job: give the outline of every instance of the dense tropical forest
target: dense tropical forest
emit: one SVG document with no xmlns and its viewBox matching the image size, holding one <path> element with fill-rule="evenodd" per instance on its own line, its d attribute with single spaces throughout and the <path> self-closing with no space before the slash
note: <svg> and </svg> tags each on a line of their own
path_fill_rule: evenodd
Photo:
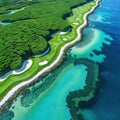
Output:
<svg viewBox="0 0 120 120">
<path fill-rule="evenodd" d="M 51 33 L 58 31 L 58 30 L 65 31 L 70 27 L 66 19 L 66 17 L 70 14 L 67 14 L 71 12 L 71 8 L 73 8 L 77 5 L 81 4 L 82 3 L 87 1 L 85 0 L 36 0 L 0 0 L 0 73 L 1 75 L 8 71 L 9 70 L 13 69 L 17 69 L 21 66 L 23 61 L 33 55 L 39 54 L 45 51 L 48 47 L 49 46 L 47 41 L 51 38 L 51 36 L 50 38 Z M 14 10 L 18 11 L 11 14 L 9 12 L 13 10 Z M 10 23 L 8 24 L 1 24 L 3 23 Z"/>
</svg>

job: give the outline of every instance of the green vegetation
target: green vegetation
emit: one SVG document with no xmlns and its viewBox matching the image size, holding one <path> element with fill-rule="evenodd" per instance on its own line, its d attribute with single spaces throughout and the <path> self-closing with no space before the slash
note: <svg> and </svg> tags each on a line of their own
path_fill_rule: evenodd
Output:
<svg viewBox="0 0 120 120">
<path fill-rule="evenodd" d="M 76 5 L 85 1 L 86 0 L 82 0 L 68 1 L 55 0 L 57 1 L 49 0 L 45 0 L 43 1 L 39 0 L 35 1 L 37 2 L 33 1 L 30 6 L 30 2 L 25 2 L 25 1 L 13 4 L 14 3 L 12 3 L 0 8 L 2 11 L 0 18 L 0 21 L 5 22 L 10 22 L 12 23 L 8 25 L 4 25 L 0 26 L 0 34 L 1 32 L 0 39 L 0 69 L 1 73 L 4 73 L 4 71 L 12 69 L 18 69 L 21 65 L 24 59 L 28 59 L 31 56 L 35 54 L 39 54 L 45 51 L 48 46 L 47 39 L 50 39 L 50 36 L 51 32 L 54 32 L 58 30 L 65 30 L 70 26 L 68 22 L 62 18 L 64 15 L 70 12 L 70 7 Z M 26 9 L 20 11 L 13 14 L 6 14 L 4 13 L 12 9 L 19 8 L 24 6 L 24 8 L 26 4 Z M 17 60 L 17 64 L 14 64 L 15 60 Z"/>
<path fill-rule="evenodd" d="M 84 21 L 83 22 L 83 17 L 86 12 L 90 11 L 91 7 L 96 3 L 94 2 L 90 2 L 92 3 L 85 4 L 84 6 L 78 7 L 79 8 L 73 10 L 72 13 L 73 11 L 73 17 L 72 15 L 69 19 L 65 20 L 68 25 L 72 26 L 72 30 L 66 34 L 62 35 L 60 35 L 56 33 L 53 39 L 49 40 L 48 43 L 51 49 L 49 53 L 49 54 L 46 55 L 41 57 L 33 57 L 31 58 L 33 62 L 32 66 L 25 72 L 21 74 L 17 75 L 12 75 L 8 77 L 5 81 L 1 82 L 0 83 L 0 99 L 2 99 L 5 94 L 12 88 L 16 85 L 22 82 L 23 81 L 30 79 L 32 77 L 41 70 L 45 67 L 52 63 L 58 56 L 60 52 L 61 47 L 67 43 L 68 43 L 74 39 L 75 39 L 77 35 L 76 30 Z M 49 61 L 48 62 L 48 64 L 41 66 L 37 65 L 40 64 L 38 63 L 45 60 Z M 10 26 L 15 24 L 13 23 L 10 25 L 5 26 L 5 27 Z M 66 42 L 65 40 L 64 42 L 63 38 L 67 38 Z M 77 22 L 78 24 L 76 25 L 72 23 Z M 77 19 L 76 21 L 76 18 L 79 18 L 79 20 Z M 53 25 L 55 23 L 54 21 Z M 51 70 L 47 71 L 50 72 L 50 71 Z M 15 22 L 16 23 L 19 21 Z M 37 23 L 36 24 L 37 26 Z"/>
</svg>

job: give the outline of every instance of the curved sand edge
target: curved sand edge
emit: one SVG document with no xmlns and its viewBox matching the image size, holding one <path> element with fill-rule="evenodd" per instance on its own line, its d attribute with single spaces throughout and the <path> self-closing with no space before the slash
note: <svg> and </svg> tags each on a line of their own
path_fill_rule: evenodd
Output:
<svg viewBox="0 0 120 120">
<path fill-rule="evenodd" d="M 0 108 L 8 101 L 11 96 L 12 98 L 12 94 L 13 96 L 15 92 L 22 87 L 29 84 L 35 80 L 35 79 L 39 77 L 44 73 L 55 66 L 61 59 L 63 57 L 65 49 L 71 46 L 77 42 L 80 41 L 82 34 L 81 36 L 81 31 L 87 24 L 87 16 L 94 11 L 94 9 L 100 4 L 98 3 L 102 0 L 96 0 L 96 5 L 92 7 L 92 8 L 89 12 L 85 13 L 84 17 L 83 15 L 84 23 L 82 25 L 77 28 L 77 32 L 78 36 L 75 38 L 77 39 L 75 39 L 71 42 L 66 44 L 61 48 L 60 53 L 55 61 L 48 66 L 43 69 L 39 72 L 36 74 L 38 75 L 36 75 L 32 78 L 27 81 L 25 81 L 17 85 L 8 92 L 0 102 Z"/>
<path fill-rule="evenodd" d="M 22 65 L 21 68 L 20 68 L 17 70 L 12 70 L 8 72 L 4 75 L 0 77 L 0 82 L 2 82 L 6 80 L 10 75 L 17 75 L 22 73 L 28 70 L 32 65 L 33 61 L 29 59 L 27 60 L 25 60 Z M 35 55 L 32 57 L 36 56 L 34 57 L 40 57 L 46 55 L 50 50 L 50 48 L 48 48 L 45 52 L 41 54 Z"/>
<path fill-rule="evenodd" d="M 32 56 L 35 57 L 41 57 L 47 54 L 50 50 L 49 46 L 46 51 L 43 53 L 36 55 Z"/>
<path fill-rule="evenodd" d="M 21 68 L 17 70 L 13 70 L 0 77 L 0 82 L 4 81 L 5 80 L 11 75 L 15 75 L 20 74 L 24 72 L 30 68 L 33 62 L 32 60 L 28 60 L 24 61 L 24 62 Z"/>
</svg>

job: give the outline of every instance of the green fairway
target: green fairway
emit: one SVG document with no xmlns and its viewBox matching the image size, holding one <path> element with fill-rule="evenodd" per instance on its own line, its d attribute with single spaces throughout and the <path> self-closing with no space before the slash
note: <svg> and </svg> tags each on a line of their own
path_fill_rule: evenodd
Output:
<svg viewBox="0 0 120 120">
<path fill-rule="evenodd" d="M 35 75 L 41 70 L 45 67 L 51 64 L 58 56 L 60 52 L 61 47 L 65 45 L 67 43 L 68 43 L 76 38 L 77 34 L 76 30 L 77 30 L 78 27 L 82 24 L 83 24 L 84 20 L 83 22 L 83 17 L 85 13 L 91 10 L 92 6 L 96 5 L 95 4 L 95 2 L 91 2 L 72 10 L 73 15 L 67 19 L 66 18 L 65 22 L 68 26 L 72 26 L 72 30 L 69 32 L 65 34 L 60 34 L 56 33 L 54 36 L 54 38 L 48 41 L 48 43 L 50 47 L 50 52 L 44 56 L 40 57 L 32 57 L 30 58 L 33 62 L 32 66 L 28 70 L 21 74 L 17 75 L 12 75 L 8 77 L 5 81 L 1 82 L 0 83 L 0 99 L 2 99 L 4 95 L 16 85 L 31 78 Z M 41 62 L 45 60 L 49 61 L 48 62 L 48 64 L 42 66 L 38 65 L 40 61 Z M 65 37 L 68 40 L 64 40 Z M 61 28 L 60 30 L 62 30 Z"/>
<path fill-rule="evenodd" d="M 38 0 L 34 0 L 30 2 L 31 1 L 22 0 L 22 2 L 15 3 L 7 2 L 11 0 L 0 0 L 4 3 L 0 3 L 4 5 L 0 7 L 0 58 L 0 75 L 2 75 L 8 71 L 13 70 L 20 68 L 24 60 L 27 59 L 33 55 L 42 53 L 43 52 L 47 49 L 48 45 L 48 40 L 50 40 L 51 33 L 52 33 L 59 30 L 67 30 L 70 26 L 68 22 L 64 19 L 64 15 L 71 12 L 70 11 L 70 7 L 77 5 L 80 3 L 86 2 L 86 0 L 76 0 L 72 1 L 72 0 L 65 2 L 66 1 L 56 0 L 57 1 L 49 0 L 43 0 L 45 1 Z M 14 10 L 18 11 L 13 13 L 14 14 L 9 14 L 10 10 Z"/>
</svg>

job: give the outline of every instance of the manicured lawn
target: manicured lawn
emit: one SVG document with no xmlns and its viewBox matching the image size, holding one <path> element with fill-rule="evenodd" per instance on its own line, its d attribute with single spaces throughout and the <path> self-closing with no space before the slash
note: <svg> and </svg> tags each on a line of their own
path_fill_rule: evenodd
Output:
<svg viewBox="0 0 120 120">
<path fill-rule="evenodd" d="M 96 2 L 92 2 L 87 4 L 86 4 L 83 6 L 77 8 L 72 11 L 73 12 L 73 16 L 72 16 L 68 19 L 67 20 L 68 23 L 73 27 L 71 31 L 66 34 L 62 35 L 56 33 L 53 39 L 52 39 L 48 41 L 50 45 L 50 51 L 47 55 L 40 57 L 32 57 L 33 63 L 31 67 L 25 72 L 19 75 L 12 75 L 8 77 L 5 81 L 1 82 L 0 83 L 0 99 L 2 99 L 4 95 L 16 85 L 22 82 L 23 81 L 29 80 L 28 79 L 33 77 L 35 75 L 46 66 L 47 66 L 53 62 L 57 57 L 59 54 L 61 47 L 67 43 L 68 43 L 74 39 L 76 38 L 77 34 L 76 30 L 78 27 L 79 26 L 84 22 L 83 19 L 84 14 L 90 10 L 91 8 L 95 3 Z M 46 60 L 48 61 L 48 64 L 41 66 L 38 65 L 39 62 L 43 61 Z M 79 23 L 78 25 L 74 25 L 73 23 L 75 22 Z M 67 38 L 66 42 L 65 40 L 64 42 L 63 38 Z M 76 20 L 76 18 L 79 18 L 79 20 Z"/>
<path fill-rule="evenodd" d="M 70 0 L 66 2 L 67 1 L 57 0 L 35 0 L 31 1 L 25 0 L 19 0 L 19 3 L 12 3 L 11 4 L 12 0 L 0 0 L 0 76 L 7 72 L 5 71 L 15 70 L 21 67 L 23 61 L 34 55 L 42 53 L 48 48 L 48 42 L 51 38 L 50 37 L 51 33 L 52 33 L 59 30 L 64 31 L 62 30 L 67 30 L 70 26 L 68 22 L 64 19 L 67 13 L 70 13 L 70 8 L 81 3 L 86 2 L 86 0 L 73 0 L 75 1 Z M 12 14 L 8 13 L 12 10 L 17 11 Z M 2 4 L 4 5 L 2 7 L 1 3 Z"/>
</svg>

